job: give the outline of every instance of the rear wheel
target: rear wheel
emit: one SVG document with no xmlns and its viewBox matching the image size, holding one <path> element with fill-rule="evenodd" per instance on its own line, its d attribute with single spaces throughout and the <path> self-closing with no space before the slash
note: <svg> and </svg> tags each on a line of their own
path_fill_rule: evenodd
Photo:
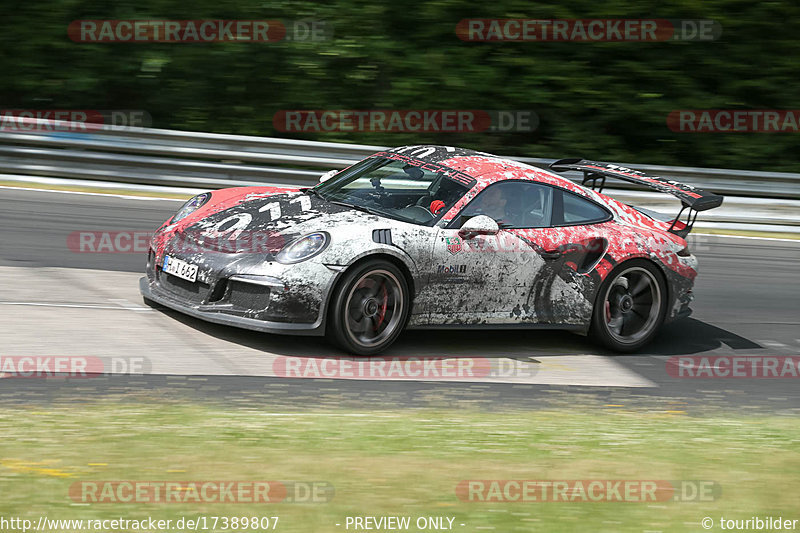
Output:
<svg viewBox="0 0 800 533">
<path fill-rule="evenodd" d="M 595 302 L 591 328 L 591 333 L 597 340 L 610 349 L 621 352 L 633 352 L 650 342 L 662 324 L 666 313 L 666 288 L 662 275 L 655 265 L 645 260 L 632 260 L 621 265 L 611 273 L 601 286 Z"/>
<path fill-rule="evenodd" d="M 332 298 L 327 327 L 327 334 L 330 340 L 346 351 L 360 355 L 370 355 L 378 353 L 389 347 L 396 339 L 404 327 L 410 307 L 408 285 L 402 272 L 392 263 L 382 260 L 371 260 L 345 273 L 345 277 L 338 285 Z"/>
</svg>

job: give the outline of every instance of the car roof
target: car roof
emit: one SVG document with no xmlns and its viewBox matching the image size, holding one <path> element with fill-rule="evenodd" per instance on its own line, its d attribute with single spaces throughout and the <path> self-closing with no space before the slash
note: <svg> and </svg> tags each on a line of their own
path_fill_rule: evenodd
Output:
<svg viewBox="0 0 800 533">
<path fill-rule="evenodd" d="M 570 180 L 546 170 L 517 161 L 487 153 L 463 148 L 438 145 L 413 145 L 395 148 L 389 151 L 403 153 L 411 157 L 430 163 L 436 163 L 464 173 L 476 179 L 476 185 L 481 189 L 495 182 L 510 179 L 528 180 L 553 185 L 583 194 L 585 190 Z"/>
</svg>

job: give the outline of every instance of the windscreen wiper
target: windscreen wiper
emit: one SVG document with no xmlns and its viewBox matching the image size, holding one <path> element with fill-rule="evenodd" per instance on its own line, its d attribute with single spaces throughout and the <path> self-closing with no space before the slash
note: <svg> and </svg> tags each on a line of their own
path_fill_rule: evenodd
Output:
<svg viewBox="0 0 800 533">
<path fill-rule="evenodd" d="M 387 216 L 386 213 L 373 209 L 368 207 L 350 204 L 344 202 L 333 200 L 325 200 L 333 204 L 338 205 L 352 209 L 358 210 L 370 214 L 378 216 Z"/>
<path fill-rule="evenodd" d="M 324 200 L 326 200 L 326 198 L 318 191 L 316 189 L 312 187 L 313 188 L 308 188 L 304 190 L 304 193 L 310 195 L 314 195 Z"/>
</svg>

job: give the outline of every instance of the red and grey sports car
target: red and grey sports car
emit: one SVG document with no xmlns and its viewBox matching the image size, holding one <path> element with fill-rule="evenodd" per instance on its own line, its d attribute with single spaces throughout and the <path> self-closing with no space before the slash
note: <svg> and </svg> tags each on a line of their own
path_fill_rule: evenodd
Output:
<svg viewBox="0 0 800 533">
<path fill-rule="evenodd" d="M 328 173 L 314 188 L 243 187 L 218 190 L 195 196 L 155 232 L 140 287 L 144 299 L 208 321 L 272 333 L 325 335 L 347 352 L 364 355 L 378 353 L 390 346 L 405 328 L 557 328 L 591 335 L 611 350 L 632 352 L 650 341 L 664 322 L 689 315 L 697 263 L 685 240 L 699 211 L 720 206 L 722 197 L 686 185 L 614 165 L 576 159 L 558 161 L 545 170 L 489 154 L 445 146 L 406 146 L 375 154 L 341 171 Z M 600 193 L 607 177 L 633 182 L 680 198 L 683 207 L 677 217 L 669 218 L 619 202 Z M 583 186 L 554 172 L 583 171 Z"/>
</svg>

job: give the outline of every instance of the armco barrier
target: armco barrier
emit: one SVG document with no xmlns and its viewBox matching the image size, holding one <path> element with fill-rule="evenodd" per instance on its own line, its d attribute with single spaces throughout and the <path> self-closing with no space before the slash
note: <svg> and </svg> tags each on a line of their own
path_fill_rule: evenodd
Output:
<svg viewBox="0 0 800 533">
<path fill-rule="evenodd" d="M 211 188 L 265 183 L 307 185 L 315 183 L 319 175 L 330 169 L 341 169 L 385 147 L 290 139 L 108 126 L 81 128 L 81 124 L 37 119 L 22 119 L 16 128 L 0 128 L 0 173 L 14 175 L 100 180 L 140 184 Z M 653 174 L 672 178 L 728 196 L 725 206 L 730 208 L 741 203 L 741 209 L 715 210 L 709 220 L 717 219 L 722 223 L 769 224 L 800 227 L 800 174 L 752 171 L 664 166 L 620 163 L 626 166 Z M 547 167 L 554 159 L 508 156 L 513 159 L 540 167 Z M 613 184 L 623 194 L 638 194 L 636 186 L 621 183 Z M 757 199 L 776 199 L 774 206 Z M 566 175 L 577 180 L 581 175 L 574 173 Z"/>
</svg>

